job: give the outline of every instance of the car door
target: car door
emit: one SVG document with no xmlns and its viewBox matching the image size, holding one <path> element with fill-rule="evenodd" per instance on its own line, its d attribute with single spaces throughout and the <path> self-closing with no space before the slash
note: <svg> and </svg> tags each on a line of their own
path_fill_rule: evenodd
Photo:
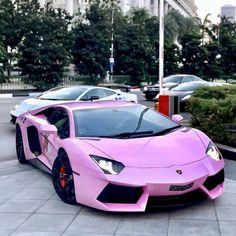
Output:
<svg viewBox="0 0 236 236">
<path fill-rule="evenodd" d="M 61 145 L 60 144 L 62 140 L 69 137 L 70 133 L 70 129 L 69 116 L 65 109 L 61 108 L 55 108 L 53 112 L 47 117 L 47 119 L 50 124 L 55 126 L 57 130 L 57 134 L 56 135 L 52 134 L 46 135 L 42 135 L 43 146 L 42 151 L 44 155 L 47 159 L 51 166 L 57 156 L 58 150 Z"/>
</svg>

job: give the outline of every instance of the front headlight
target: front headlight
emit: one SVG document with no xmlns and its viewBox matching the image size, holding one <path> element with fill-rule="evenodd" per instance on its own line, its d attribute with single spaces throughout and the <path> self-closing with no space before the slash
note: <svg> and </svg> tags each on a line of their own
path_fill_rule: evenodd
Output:
<svg viewBox="0 0 236 236">
<path fill-rule="evenodd" d="M 143 89 L 143 91 L 147 91 L 147 87 L 145 86 Z"/>
<path fill-rule="evenodd" d="M 188 95 L 184 96 L 181 100 L 183 101 L 188 100 L 191 96 L 192 95 Z"/>
<path fill-rule="evenodd" d="M 94 161 L 102 170 L 105 174 L 109 174 L 116 175 L 120 173 L 124 168 L 125 167 L 122 163 L 112 160 L 102 157 L 94 155 L 90 155 L 90 156 Z"/>
<path fill-rule="evenodd" d="M 218 150 L 216 146 L 211 142 L 210 142 L 206 150 L 206 154 L 213 159 L 217 161 L 221 160 L 221 158 L 222 160 L 221 155 Z"/>
</svg>

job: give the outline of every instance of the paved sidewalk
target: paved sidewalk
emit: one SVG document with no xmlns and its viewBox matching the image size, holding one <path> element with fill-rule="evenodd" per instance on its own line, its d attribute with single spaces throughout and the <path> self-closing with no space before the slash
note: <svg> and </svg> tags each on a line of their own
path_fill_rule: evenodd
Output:
<svg viewBox="0 0 236 236">
<path fill-rule="evenodd" d="M 172 210 L 161 210 L 153 212 L 141 213 L 124 213 L 114 214 L 96 210 L 80 205 L 72 206 L 64 203 L 59 199 L 55 193 L 52 185 L 50 176 L 44 173 L 30 165 L 21 165 L 15 160 L 0 163 L 0 236 L 12 235 L 25 236 L 31 235 L 42 236 L 55 236 L 59 235 L 70 236 L 109 236 L 113 235 L 120 236 L 136 235 L 145 236 L 145 235 L 166 236 L 212 236 L 224 235 L 226 236 L 235 235 L 236 229 L 236 182 L 227 178 L 225 193 L 218 199 L 214 201 L 209 200 L 195 205 Z"/>
</svg>

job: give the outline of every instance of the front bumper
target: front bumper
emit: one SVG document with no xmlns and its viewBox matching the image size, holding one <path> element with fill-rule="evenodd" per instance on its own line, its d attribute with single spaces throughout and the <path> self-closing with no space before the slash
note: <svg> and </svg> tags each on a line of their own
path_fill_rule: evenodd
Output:
<svg viewBox="0 0 236 236">
<path fill-rule="evenodd" d="M 99 172 L 94 172 L 87 168 L 82 168 L 79 175 L 74 174 L 76 196 L 77 202 L 88 206 L 107 211 L 119 211 L 126 212 L 145 211 L 149 206 L 154 207 L 169 206 L 189 203 L 189 201 L 196 200 L 195 197 L 200 198 L 201 196 L 213 199 L 221 195 L 224 189 L 224 161 L 222 160 L 217 162 L 209 158 L 205 158 L 200 161 L 182 166 L 172 166 L 168 168 L 135 168 L 127 167 L 118 175 L 105 175 Z M 180 170 L 181 174 L 176 173 Z"/>
</svg>

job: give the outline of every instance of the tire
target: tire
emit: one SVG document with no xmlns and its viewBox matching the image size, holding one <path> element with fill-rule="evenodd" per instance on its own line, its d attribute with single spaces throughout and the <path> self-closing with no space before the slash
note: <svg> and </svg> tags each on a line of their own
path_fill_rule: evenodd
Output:
<svg viewBox="0 0 236 236">
<path fill-rule="evenodd" d="M 16 125 L 16 137 L 15 141 L 16 147 L 17 158 L 19 162 L 19 163 L 24 164 L 28 163 L 27 162 L 26 157 L 25 159 L 24 147 L 22 135 L 22 133 L 19 125 Z"/>
<path fill-rule="evenodd" d="M 148 101 L 152 101 L 153 100 L 155 96 L 145 95 L 146 100 Z"/>
<path fill-rule="evenodd" d="M 61 152 L 54 161 L 52 169 L 52 180 L 54 188 L 56 192 L 63 202 L 74 205 L 76 204 L 75 190 L 74 185 L 73 174 L 69 159 L 68 158 L 67 154 L 65 152 Z"/>
</svg>

